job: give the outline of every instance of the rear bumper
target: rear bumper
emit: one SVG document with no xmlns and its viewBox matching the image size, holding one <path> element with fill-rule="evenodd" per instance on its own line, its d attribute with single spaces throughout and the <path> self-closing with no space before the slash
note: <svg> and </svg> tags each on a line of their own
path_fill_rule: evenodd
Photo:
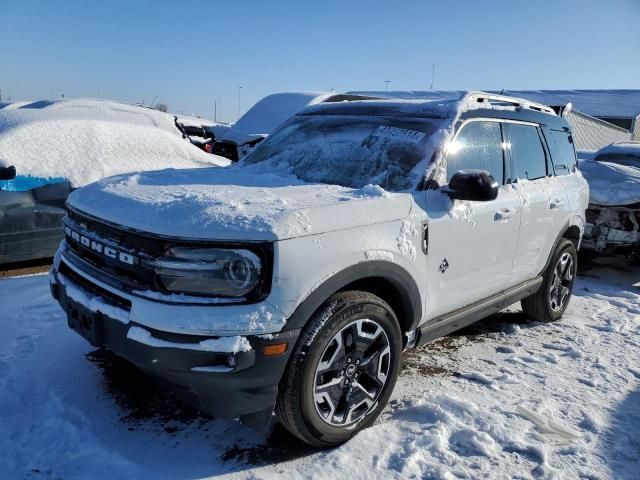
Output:
<svg viewBox="0 0 640 480">
<path fill-rule="evenodd" d="M 104 347 L 167 384 L 182 398 L 194 406 L 216 418 L 236 418 L 273 410 L 277 396 L 279 383 L 300 331 L 294 330 L 268 335 L 240 335 L 225 337 L 194 335 L 162 331 L 130 321 L 127 314 L 127 306 L 115 302 L 113 298 L 103 297 L 89 285 L 82 285 L 60 273 L 55 266 L 50 273 L 51 291 L 67 314 L 69 326 L 96 347 Z M 264 356 L 263 351 L 264 346 L 286 342 L 288 346 L 284 354 L 277 356 Z M 218 306 L 210 308 L 222 309 L 226 307 Z"/>
</svg>

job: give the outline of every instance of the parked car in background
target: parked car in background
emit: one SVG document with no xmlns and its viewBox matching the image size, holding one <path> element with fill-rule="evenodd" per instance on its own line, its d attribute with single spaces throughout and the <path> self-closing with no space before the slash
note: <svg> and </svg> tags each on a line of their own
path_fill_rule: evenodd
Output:
<svg viewBox="0 0 640 480">
<path fill-rule="evenodd" d="M 541 322 L 560 320 L 572 296 L 589 187 L 578 170 L 568 123 L 546 106 L 508 97 L 471 92 L 445 101 L 361 101 L 317 104 L 288 119 L 242 162 L 225 170 L 196 172 L 168 171 L 116 176 L 77 190 L 69 197 L 65 233 L 50 274 L 51 292 L 67 313 L 70 327 L 96 347 L 105 347 L 165 381 L 190 402 L 215 417 L 238 418 L 254 426 L 267 426 L 274 411 L 287 430 L 306 443 L 323 447 L 340 444 L 373 423 L 385 407 L 400 371 L 402 349 L 419 346 L 521 301 L 524 313 Z"/>
<path fill-rule="evenodd" d="M 219 166 L 231 163 L 226 159 L 207 154 L 190 143 L 176 126 L 173 116 L 149 108 L 106 100 L 74 99 L 0 104 L 0 165 L 4 170 L 3 178 L 0 182 L 0 264 L 48 257 L 52 256 L 63 234 L 61 220 L 64 214 L 64 203 L 71 190 L 110 175 L 146 170 Z M 15 167 L 15 173 L 9 174 L 8 167 Z"/>
<path fill-rule="evenodd" d="M 221 137 L 230 127 L 230 125 L 222 122 L 218 122 L 199 117 L 180 115 L 176 115 L 175 119 L 177 127 L 187 136 L 192 143 L 208 153 L 212 153 L 212 147 L 217 138 Z"/>
<path fill-rule="evenodd" d="M 276 93 L 263 98 L 252 107 L 232 126 L 217 139 L 213 145 L 213 153 L 227 158 L 233 161 L 237 161 L 243 157 L 268 136 L 275 128 L 306 107 L 324 101 L 334 95 L 326 92 L 290 92 L 288 93 Z"/>
<path fill-rule="evenodd" d="M 599 255 L 619 253 L 636 255 L 640 253 L 640 142 L 618 142 L 605 147 L 595 152 L 579 152 L 579 167 L 589 184 L 590 190 L 590 202 L 587 211 L 587 221 L 583 243 L 584 249 Z"/>
</svg>

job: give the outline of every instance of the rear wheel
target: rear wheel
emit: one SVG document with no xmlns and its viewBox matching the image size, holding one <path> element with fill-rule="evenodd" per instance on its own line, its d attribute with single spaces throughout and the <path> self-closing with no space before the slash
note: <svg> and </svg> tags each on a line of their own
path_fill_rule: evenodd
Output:
<svg viewBox="0 0 640 480">
<path fill-rule="evenodd" d="M 544 322 L 549 322 L 557 320 L 562 316 L 567 307 L 573 291 L 577 268 L 577 253 L 574 245 L 570 240 L 564 239 L 559 242 L 549 265 L 543 276 L 543 282 L 541 288 L 534 294 L 522 300 L 521 303 L 524 313 L 533 319 Z"/>
<path fill-rule="evenodd" d="M 361 430 L 372 424 L 385 406 L 396 382 L 399 370 L 402 345 L 401 334 L 396 317 L 390 307 L 377 296 L 364 292 L 340 292 L 330 298 L 309 322 L 297 345 L 282 382 L 276 412 L 283 425 L 294 435 L 309 444 L 322 447 L 335 445 L 345 442 Z"/>
</svg>

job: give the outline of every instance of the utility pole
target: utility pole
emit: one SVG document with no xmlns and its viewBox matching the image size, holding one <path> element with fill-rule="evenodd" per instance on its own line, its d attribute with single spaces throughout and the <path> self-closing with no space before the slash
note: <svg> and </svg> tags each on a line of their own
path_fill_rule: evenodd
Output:
<svg viewBox="0 0 640 480">
<path fill-rule="evenodd" d="M 386 80 L 384 81 L 385 85 L 385 91 L 389 91 L 390 80 Z"/>
<path fill-rule="evenodd" d="M 432 75 L 431 79 L 430 90 L 433 90 L 434 85 L 435 71 L 436 65 L 434 64 L 432 64 Z"/>
<path fill-rule="evenodd" d="M 238 121 L 240 117 L 241 107 L 241 94 L 242 86 L 239 86 L 238 89 L 238 110 L 237 119 Z"/>
</svg>

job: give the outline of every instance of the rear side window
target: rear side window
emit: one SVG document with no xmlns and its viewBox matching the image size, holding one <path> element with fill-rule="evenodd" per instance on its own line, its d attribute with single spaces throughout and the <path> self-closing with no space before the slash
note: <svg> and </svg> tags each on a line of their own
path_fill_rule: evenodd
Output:
<svg viewBox="0 0 640 480">
<path fill-rule="evenodd" d="M 474 121 L 464 125 L 454 141 L 450 145 L 447 152 L 447 179 L 450 180 L 453 175 L 460 170 L 467 169 L 478 169 L 488 171 L 499 184 L 504 184 L 504 162 L 502 144 L 502 138 L 500 122 Z"/>
<path fill-rule="evenodd" d="M 565 175 L 575 171 L 576 167 L 576 159 L 573 141 L 573 139 L 570 132 L 563 131 L 551 130 L 551 138 L 549 144 L 551 150 L 552 158 L 555 174 L 556 176 Z"/>
<path fill-rule="evenodd" d="M 521 179 L 535 180 L 547 176 L 546 156 L 537 127 L 511 123 L 507 125 L 507 141 L 510 147 L 512 163 L 516 178 Z"/>
</svg>

